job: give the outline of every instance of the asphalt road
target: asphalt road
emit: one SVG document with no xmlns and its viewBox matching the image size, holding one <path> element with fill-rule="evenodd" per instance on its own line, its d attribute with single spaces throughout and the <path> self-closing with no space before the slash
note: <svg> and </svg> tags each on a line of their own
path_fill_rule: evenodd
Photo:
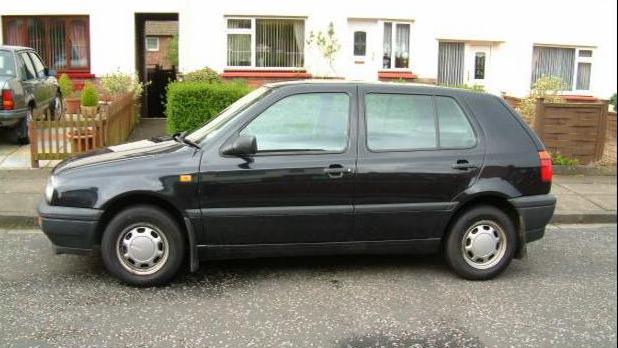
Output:
<svg viewBox="0 0 618 348">
<path fill-rule="evenodd" d="M 183 275 L 172 285 L 158 288 L 140 289 L 122 285 L 105 273 L 100 258 L 93 256 L 52 255 L 49 243 L 40 231 L 0 230 L 0 347 L 111 346 L 292 347 L 448 347 L 505 346 L 616 347 L 616 267 L 616 225 L 551 228 L 543 240 L 529 245 L 529 259 L 516 262 L 497 280 L 482 282 L 465 281 L 454 277 L 440 258 L 382 257 L 333 257 L 231 261 L 203 264 L 200 273 Z"/>
</svg>

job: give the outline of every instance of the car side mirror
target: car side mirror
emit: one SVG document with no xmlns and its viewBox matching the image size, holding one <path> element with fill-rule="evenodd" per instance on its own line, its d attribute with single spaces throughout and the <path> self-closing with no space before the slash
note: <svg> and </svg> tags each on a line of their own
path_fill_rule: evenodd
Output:
<svg viewBox="0 0 618 348">
<path fill-rule="evenodd" d="M 257 153 L 257 144 L 256 137 L 252 135 L 240 135 L 230 143 L 225 146 L 222 150 L 222 154 L 227 155 L 236 156 L 240 157 Z"/>
<path fill-rule="evenodd" d="M 51 77 L 56 77 L 57 75 L 57 71 L 55 70 L 51 70 L 47 68 L 45 68 L 45 75 Z"/>
</svg>

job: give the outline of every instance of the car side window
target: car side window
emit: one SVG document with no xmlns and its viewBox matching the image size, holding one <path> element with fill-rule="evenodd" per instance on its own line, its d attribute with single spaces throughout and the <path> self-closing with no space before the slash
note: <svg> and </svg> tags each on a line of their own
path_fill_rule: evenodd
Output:
<svg viewBox="0 0 618 348">
<path fill-rule="evenodd" d="M 23 64 L 22 77 L 22 79 L 26 80 L 30 80 L 35 78 L 36 77 L 36 73 L 33 65 L 27 53 L 24 52 L 19 55 Z"/>
<path fill-rule="evenodd" d="M 41 60 L 40 59 L 35 53 L 31 52 L 30 51 L 29 55 L 33 63 L 33 66 L 35 70 L 38 77 L 41 78 L 46 77 L 45 71 L 45 67 Z"/>
<path fill-rule="evenodd" d="M 259 152 L 310 151 L 318 151 L 339 152 L 344 151 L 348 143 L 348 132 L 350 101 L 349 95 L 345 93 L 307 93 L 289 96 L 276 102 L 249 123 L 239 134 L 244 135 L 252 135 L 256 137 Z"/>
<path fill-rule="evenodd" d="M 470 123 L 462 110 L 455 100 L 449 97 L 436 97 L 436 105 L 439 121 L 440 143 L 440 148 L 468 148 L 474 146 L 476 142 L 475 134 Z"/>
<path fill-rule="evenodd" d="M 367 94 L 365 100 L 367 130 L 367 144 L 369 149 L 378 151 L 428 149 L 437 148 L 436 122 L 433 104 L 432 96 L 421 95 L 385 94 Z"/>
</svg>

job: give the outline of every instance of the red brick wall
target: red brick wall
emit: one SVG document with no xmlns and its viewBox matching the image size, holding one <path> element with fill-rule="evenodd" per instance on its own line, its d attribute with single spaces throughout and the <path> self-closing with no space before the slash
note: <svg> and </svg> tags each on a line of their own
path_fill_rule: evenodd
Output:
<svg viewBox="0 0 618 348">
<path fill-rule="evenodd" d="M 164 69 L 171 69 L 172 65 L 168 58 L 169 48 L 170 50 L 170 44 L 172 40 L 172 36 L 159 36 L 159 51 L 146 51 L 146 62 L 147 68 L 154 68 L 158 64 Z"/>
<path fill-rule="evenodd" d="M 608 114 L 607 127 L 607 131 L 606 135 L 608 140 L 616 140 L 617 134 L 617 116 L 616 112 L 611 112 Z"/>
</svg>

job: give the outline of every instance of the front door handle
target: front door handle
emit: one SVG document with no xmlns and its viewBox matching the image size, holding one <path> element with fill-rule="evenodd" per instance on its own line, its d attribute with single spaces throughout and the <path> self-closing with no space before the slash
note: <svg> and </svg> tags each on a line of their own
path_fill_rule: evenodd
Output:
<svg viewBox="0 0 618 348">
<path fill-rule="evenodd" d="M 470 163 L 466 160 L 458 160 L 456 164 L 454 164 L 451 166 L 453 169 L 465 171 L 468 170 L 473 170 L 479 168 L 475 165 Z"/>
<path fill-rule="evenodd" d="M 332 165 L 323 170 L 325 174 L 332 178 L 339 178 L 343 177 L 344 174 L 348 174 L 352 172 L 352 168 L 346 168 L 341 165 Z"/>
</svg>

